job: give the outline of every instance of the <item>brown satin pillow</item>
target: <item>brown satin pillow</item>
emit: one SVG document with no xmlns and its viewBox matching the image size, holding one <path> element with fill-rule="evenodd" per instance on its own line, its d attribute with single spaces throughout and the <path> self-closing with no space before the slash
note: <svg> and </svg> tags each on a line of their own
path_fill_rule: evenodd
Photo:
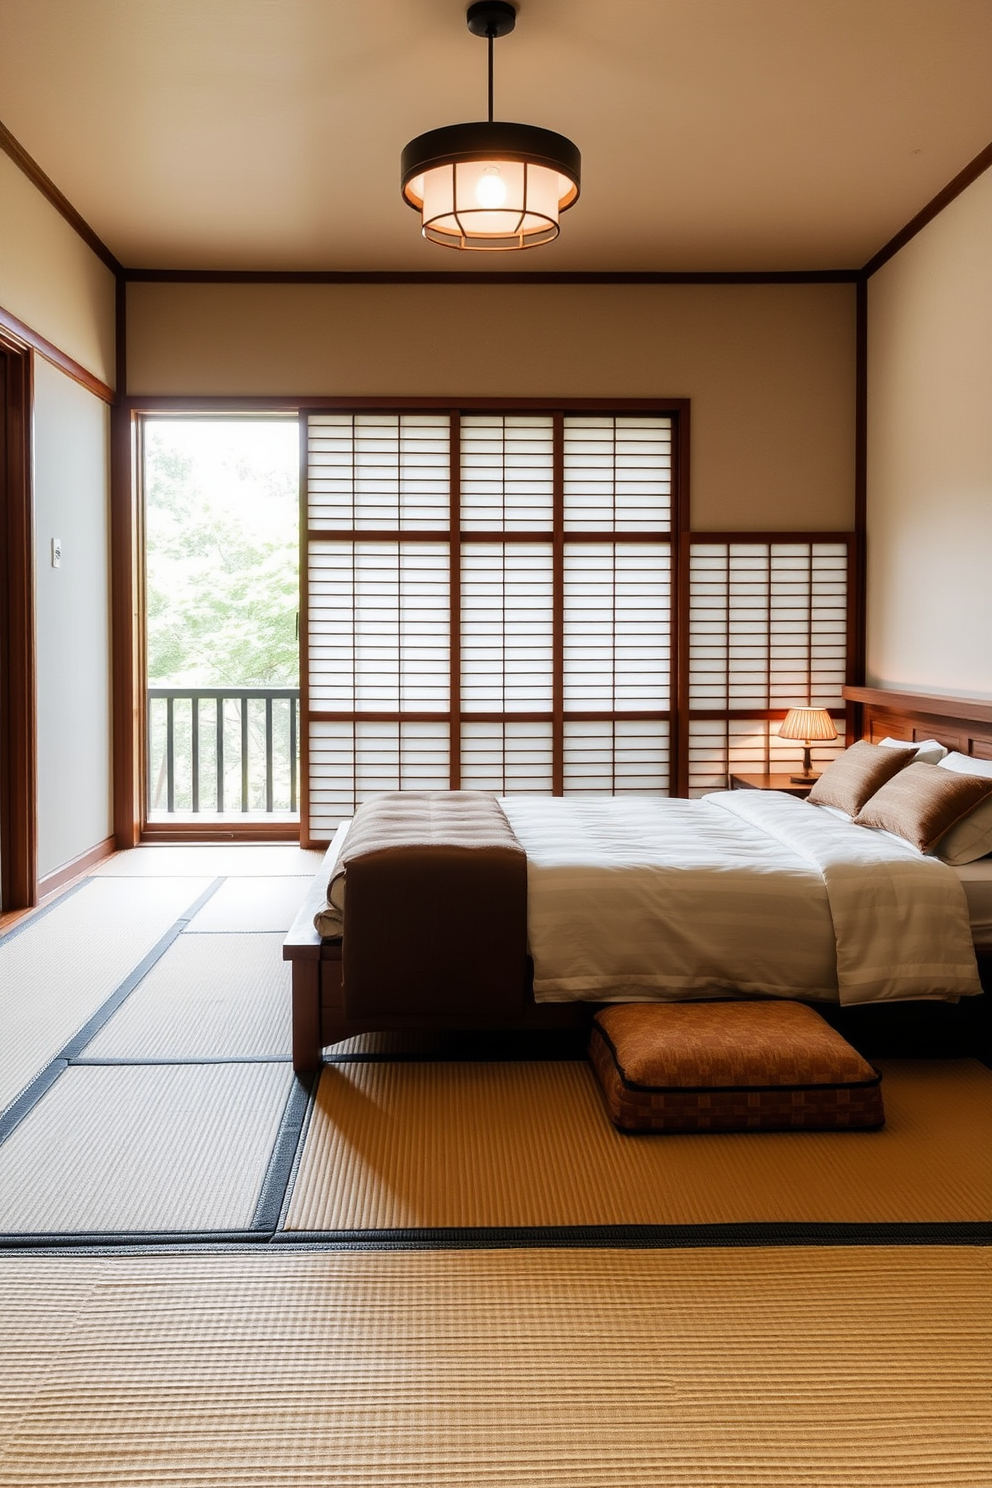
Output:
<svg viewBox="0 0 992 1488">
<path fill-rule="evenodd" d="M 814 804 L 837 807 L 854 818 L 865 803 L 889 780 L 915 757 L 915 745 L 900 749 L 858 741 L 828 765 L 810 792 L 808 800 Z"/>
<path fill-rule="evenodd" d="M 992 793 L 992 778 L 959 774 L 928 763 L 917 762 L 909 765 L 886 783 L 866 803 L 855 819 L 857 824 L 886 830 L 903 838 L 922 851 L 927 851 L 952 827 Z"/>
</svg>

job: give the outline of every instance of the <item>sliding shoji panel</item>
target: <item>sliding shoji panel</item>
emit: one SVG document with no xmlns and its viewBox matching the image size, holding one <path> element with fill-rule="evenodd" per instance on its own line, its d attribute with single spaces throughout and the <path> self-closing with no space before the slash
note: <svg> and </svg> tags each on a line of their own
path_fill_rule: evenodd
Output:
<svg viewBox="0 0 992 1488">
<path fill-rule="evenodd" d="M 458 729 L 461 785 L 465 788 L 551 793 L 553 786 L 554 626 L 555 622 L 554 565 L 555 464 L 553 415 L 485 413 L 462 415 L 459 425 L 460 461 L 460 717 Z"/>
<path fill-rule="evenodd" d="M 449 552 L 444 542 L 332 541 L 311 539 L 308 564 L 310 632 L 309 657 L 311 711 L 403 711 L 448 713 L 449 701 Z"/>
<path fill-rule="evenodd" d="M 343 818 L 350 817 L 359 803 L 374 792 L 399 789 L 444 790 L 448 785 L 448 721 L 414 721 L 335 719 L 311 718 L 309 767 L 310 775 L 309 816 L 312 838 L 316 841 L 329 840 Z"/>
<path fill-rule="evenodd" d="M 554 428 L 552 415 L 508 415 L 495 412 L 462 415 L 459 422 L 460 440 L 460 501 L 462 536 L 481 532 L 534 533 L 552 534 L 554 503 Z"/>
<path fill-rule="evenodd" d="M 564 525 L 566 531 L 611 531 L 619 533 L 670 532 L 671 518 L 673 451 L 673 420 L 668 416 L 619 416 L 603 415 L 565 415 L 563 437 L 564 478 Z"/>
<path fill-rule="evenodd" d="M 308 422 L 307 502 L 308 512 L 307 720 L 309 829 L 312 840 L 325 840 L 362 799 L 375 791 L 406 788 L 446 788 L 450 778 L 450 545 L 449 541 L 450 421 L 447 415 L 370 413 L 311 415 Z"/>
<path fill-rule="evenodd" d="M 667 416 L 630 417 L 599 414 L 564 416 L 562 473 L 563 575 L 562 628 L 563 788 L 567 792 L 666 792 L 669 788 L 669 712 L 671 705 L 671 544 L 673 423 Z"/>
<path fill-rule="evenodd" d="M 308 419 L 308 688 L 306 705 L 310 838 L 320 841 L 373 789 L 462 787 L 499 791 L 663 792 L 669 789 L 672 573 L 671 542 L 673 420 L 661 415 L 471 412 L 459 413 L 314 413 Z"/>
<path fill-rule="evenodd" d="M 450 420 L 447 414 L 397 414 L 372 412 L 312 414 L 308 419 L 308 458 L 307 481 L 308 521 L 310 530 L 447 530 L 449 518 L 449 454 Z"/>
<path fill-rule="evenodd" d="M 710 542 L 693 538 L 690 551 L 689 654 L 689 794 L 725 788 L 729 772 L 766 772 L 798 768 L 797 744 L 777 739 L 778 723 L 791 705 L 826 707 L 842 720 L 845 709 L 841 689 L 846 677 L 850 572 L 849 544 L 841 540 L 748 540 L 744 534 L 739 541 Z M 822 768 L 843 746 L 843 738 L 813 751 Z"/>
</svg>

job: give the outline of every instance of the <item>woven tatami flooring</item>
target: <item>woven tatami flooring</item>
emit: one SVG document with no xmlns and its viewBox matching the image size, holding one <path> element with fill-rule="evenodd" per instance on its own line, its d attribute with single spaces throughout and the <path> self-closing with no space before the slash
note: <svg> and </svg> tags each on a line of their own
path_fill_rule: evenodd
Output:
<svg viewBox="0 0 992 1488">
<path fill-rule="evenodd" d="M 991 1390 L 992 1273 L 989 1251 L 973 1247 L 397 1252 L 74 1258 L 0 1257 L 0 1294 L 8 1369 L 0 1386 L 0 1477 L 6 1488 L 46 1485 L 211 1485 L 215 1488 L 491 1488 L 895 1488 L 988 1488 L 992 1475 L 988 1406 Z"/>
<path fill-rule="evenodd" d="M 287 1230 L 382 1230 L 421 1227 L 465 1227 L 982 1222 L 992 1213 L 992 1072 L 976 1061 L 881 1061 L 887 1121 L 882 1131 L 632 1136 L 618 1133 L 609 1123 L 591 1067 L 584 1062 L 500 1063 L 353 1063 L 324 1068 L 286 1221 Z"/>
<path fill-rule="evenodd" d="M 205 1488 L 795 1488 L 988 1488 L 992 1480 L 992 1251 L 989 1246 L 992 1073 L 972 1061 L 885 1063 L 886 1130 L 878 1133 L 623 1138 L 612 1130 L 580 1049 L 421 1036 L 367 1036 L 336 1047 L 320 1082 L 295 1080 L 289 1059 L 289 978 L 280 945 L 317 857 L 281 847 L 141 848 L 118 858 L 0 943 L 0 1007 L 9 1037 L 0 1057 L 0 1485 L 4 1488 Z"/>
<path fill-rule="evenodd" d="M 369 1035 L 336 1047 L 318 1082 L 295 1080 L 290 1065 L 290 978 L 281 940 L 306 892 L 319 855 L 280 846 L 150 847 L 121 855 L 0 943 L 4 1011 L 11 1034 L 0 1058 L 0 1236 L 19 1246 L 266 1240 L 280 1244 L 679 1244 L 690 1231 L 694 1241 L 883 1241 L 942 1242 L 983 1239 L 992 1210 L 992 1072 L 973 1060 L 881 1062 L 888 1122 L 882 1132 L 626 1137 L 613 1130 L 580 1045 L 554 1058 L 553 1045 L 421 1036 Z"/>
<path fill-rule="evenodd" d="M 160 1237 L 270 1233 L 280 1211 L 309 1091 L 293 1077 L 290 1060 L 290 974 L 281 954 L 282 941 L 321 856 L 279 844 L 272 847 L 144 847 L 114 857 L 51 906 L 22 922 L 0 942 L 0 1007 L 5 1037 L 0 1043 L 0 1233 L 12 1244 Z"/>
</svg>

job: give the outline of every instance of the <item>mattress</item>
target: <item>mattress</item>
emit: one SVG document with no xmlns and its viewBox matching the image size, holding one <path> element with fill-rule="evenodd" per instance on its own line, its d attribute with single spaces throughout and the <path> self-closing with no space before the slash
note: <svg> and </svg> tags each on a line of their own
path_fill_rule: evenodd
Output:
<svg viewBox="0 0 992 1488">
<path fill-rule="evenodd" d="M 528 933 L 535 1001 L 668 1001 L 745 995 L 853 1003 L 941 997 L 951 1000 L 980 991 L 962 882 L 950 868 L 898 839 L 864 830 L 776 792 L 718 792 L 694 802 L 667 798 L 503 797 L 503 807 L 528 857 Z"/>
</svg>

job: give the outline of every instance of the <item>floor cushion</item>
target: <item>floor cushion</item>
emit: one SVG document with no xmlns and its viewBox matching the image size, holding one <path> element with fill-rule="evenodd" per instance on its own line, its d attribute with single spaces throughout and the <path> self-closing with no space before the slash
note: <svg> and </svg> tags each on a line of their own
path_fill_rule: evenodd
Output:
<svg viewBox="0 0 992 1488">
<path fill-rule="evenodd" d="M 589 1051 L 612 1120 L 621 1130 L 636 1132 L 706 1132 L 878 1128 L 884 1123 L 880 1074 L 812 1009 L 801 1003 L 769 1001 L 726 1001 L 666 1004 L 614 1004 L 597 1013 L 593 1023 Z"/>
</svg>

